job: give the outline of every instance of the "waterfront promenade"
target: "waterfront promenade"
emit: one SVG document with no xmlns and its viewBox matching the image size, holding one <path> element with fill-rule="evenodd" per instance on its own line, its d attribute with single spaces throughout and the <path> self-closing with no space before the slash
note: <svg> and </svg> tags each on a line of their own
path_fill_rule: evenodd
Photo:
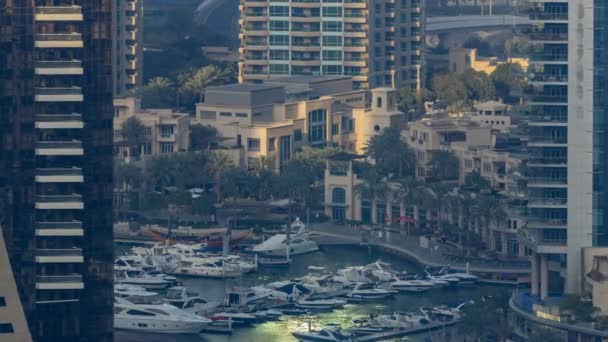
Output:
<svg viewBox="0 0 608 342">
<path fill-rule="evenodd" d="M 322 245 L 335 244 L 364 244 L 381 249 L 387 252 L 400 255 L 418 264 L 422 267 L 436 267 L 449 266 L 452 270 L 468 271 L 478 276 L 487 282 L 512 284 L 529 282 L 530 266 L 527 261 L 516 261 L 492 260 L 480 258 L 466 258 L 453 259 L 449 246 L 430 241 L 427 247 L 421 247 L 420 238 L 416 236 L 405 236 L 394 230 L 384 229 L 378 229 L 374 230 L 344 226 L 326 223 L 314 225 L 310 230 L 317 236 L 315 240 Z"/>
</svg>

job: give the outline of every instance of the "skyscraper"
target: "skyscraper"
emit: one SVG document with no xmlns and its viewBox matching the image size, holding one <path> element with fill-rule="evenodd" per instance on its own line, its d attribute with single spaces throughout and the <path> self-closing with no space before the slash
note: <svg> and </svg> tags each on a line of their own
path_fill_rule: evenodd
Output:
<svg viewBox="0 0 608 342">
<path fill-rule="evenodd" d="M 113 15 L 113 32 L 114 36 L 113 41 L 113 47 L 114 51 L 113 55 L 113 71 L 114 69 L 113 88 L 114 96 L 118 97 L 126 95 L 130 90 L 141 86 L 143 75 L 142 76 L 143 58 L 143 0 L 116 0 Z"/>
<path fill-rule="evenodd" d="M 420 87 L 423 40 L 423 27 L 422 0 L 334 0 L 330 1 L 312 0 L 269 1 L 242 0 L 240 8 L 241 16 L 239 79 L 244 82 L 266 79 L 276 75 L 352 75 L 355 88 L 386 86 L 410 86 L 417 91 Z"/>
<path fill-rule="evenodd" d="M 532 154 L 528 165 L 530 175 L 528 183 L 528 234 L 532 244 L 532 293 L 544 298 L 553 293 L 565 293 L 582 294 L 585 288 L 585 266 L 583 262 L 583 248 L 608 246 L 608 223 L 606 219 L 608 212 L 608 134 L 608 93 L 608 7 L 605 1 L 572 0 L 568 1 L 550 1 L 534 1 L 531 16 L 535 27 L 529 35 L 531 47 L 529 107 L 530 111 L 529 148 Z"/>
<path fill-rule="evenodd" d="M 113 296 L 112 291 L 112 139 L 112 1 L 58 0 L 17 1 L 0 0 L 0 163 L 1 187 L 0 210 L 4 236 L 15 280 L 32 337 L 37 341 L 110 341 L 112 337 Z"/>
</svg>

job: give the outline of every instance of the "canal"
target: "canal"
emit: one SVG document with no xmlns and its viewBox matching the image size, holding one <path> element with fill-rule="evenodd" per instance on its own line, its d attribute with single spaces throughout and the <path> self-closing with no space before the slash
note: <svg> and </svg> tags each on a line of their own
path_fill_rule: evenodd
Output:
<svg viewBox="0 0 608 342">
<path fill-rule="evenodd" d="M 221 342 L 289 342 L 296 341 L 290 334 L 295 331 L 306 331 L 310 328 L 317 329 L 328 323 L 349 326 L 354 318 L 367 316 L 371 313 L 381 313 L 415 311 L 421 306 L 438 305 L 442 304 L 454 306 L 466 301 L 505 291 L 511 292 L 511 288 L 482 285 L 467 287 L 439 289 L 420 294 L 410 294 L 400 293 L 387 300 L 355 304 L 348 304 L 342 309 L 313 316 L 286 316 L 280 321 L 263 323 L 251 328 L 236 329 L 231 336 L 204 334 L 200 336 L 173 336 L 157 334 L 145 334 L 116 331 L 116 341 L 153 342 L 160 341 L 191 342 L 198 341 Z M 313 272 L 307 266 L 319 266 L 326 267 L 326 271 L 334 271 L 345 267 L 369 264 L 379 259 L 391 263 L 394 269 L 411 273 L 416 273 L 422 271 L 417 266 L 398 257 L 356 246 L 324 246 L 319 252 L 295 257 L 292 264 L 288 269 L 272 268 L 261 268 L 258 272 L 246 275 L 239 279 L 226 281 L 198 278 L 182 278 L 184 285 L 209 300 L 220 301 L 224 295 L 224 288 L 234 286 L 253 286 L 280 280 L 292 279 Z M 422 338 L 409 338 L 408 341 L 424 341 Z"/>
</svg>

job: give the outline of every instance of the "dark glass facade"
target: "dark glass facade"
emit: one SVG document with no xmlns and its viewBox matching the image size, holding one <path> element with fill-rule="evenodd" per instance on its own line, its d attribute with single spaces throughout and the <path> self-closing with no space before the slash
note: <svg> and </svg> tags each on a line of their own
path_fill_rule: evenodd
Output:
<svg viewBox="0 0 608 342">
<path fill-rule="evenodd" d="M 0 173 L 3 177 L 0 204 L 5 236 L 17 284 L 32 336 L 37 341 L 111 341 L 113 319 L 112 170 L 112 2 L 108 0 L 40 0 L 22 1 L 0 0 L 0 142 Z"/>
<path fill-rule="evenodd" d="M 594 98 L 593 119 L 594 125 L 593 162 L 593 246 L 608 246 L 608 196 L 608 70 L 608 3 L 604 0 L 594 0 L 594 53 L 593 79 Z"/>
</svg>

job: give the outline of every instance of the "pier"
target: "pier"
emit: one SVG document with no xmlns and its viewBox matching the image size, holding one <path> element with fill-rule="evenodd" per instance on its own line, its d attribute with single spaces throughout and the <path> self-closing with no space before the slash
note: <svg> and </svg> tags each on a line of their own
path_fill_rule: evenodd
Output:
<svg viewBox="0 0 608 342">
<path fill-rule="evenodd" d="M 439 322 L 431 323 L 412 328 L 404 329 L 398 329 L 391 331 L 380 333 L 367 335 L 353 338 L 353 342 L 370 342 L 383 341 L 406 336 L 411 335 L 419 334 L 432 331 L 443 329 L 458 324 L 459 320 L 447 322 Z"/>
</svg>

